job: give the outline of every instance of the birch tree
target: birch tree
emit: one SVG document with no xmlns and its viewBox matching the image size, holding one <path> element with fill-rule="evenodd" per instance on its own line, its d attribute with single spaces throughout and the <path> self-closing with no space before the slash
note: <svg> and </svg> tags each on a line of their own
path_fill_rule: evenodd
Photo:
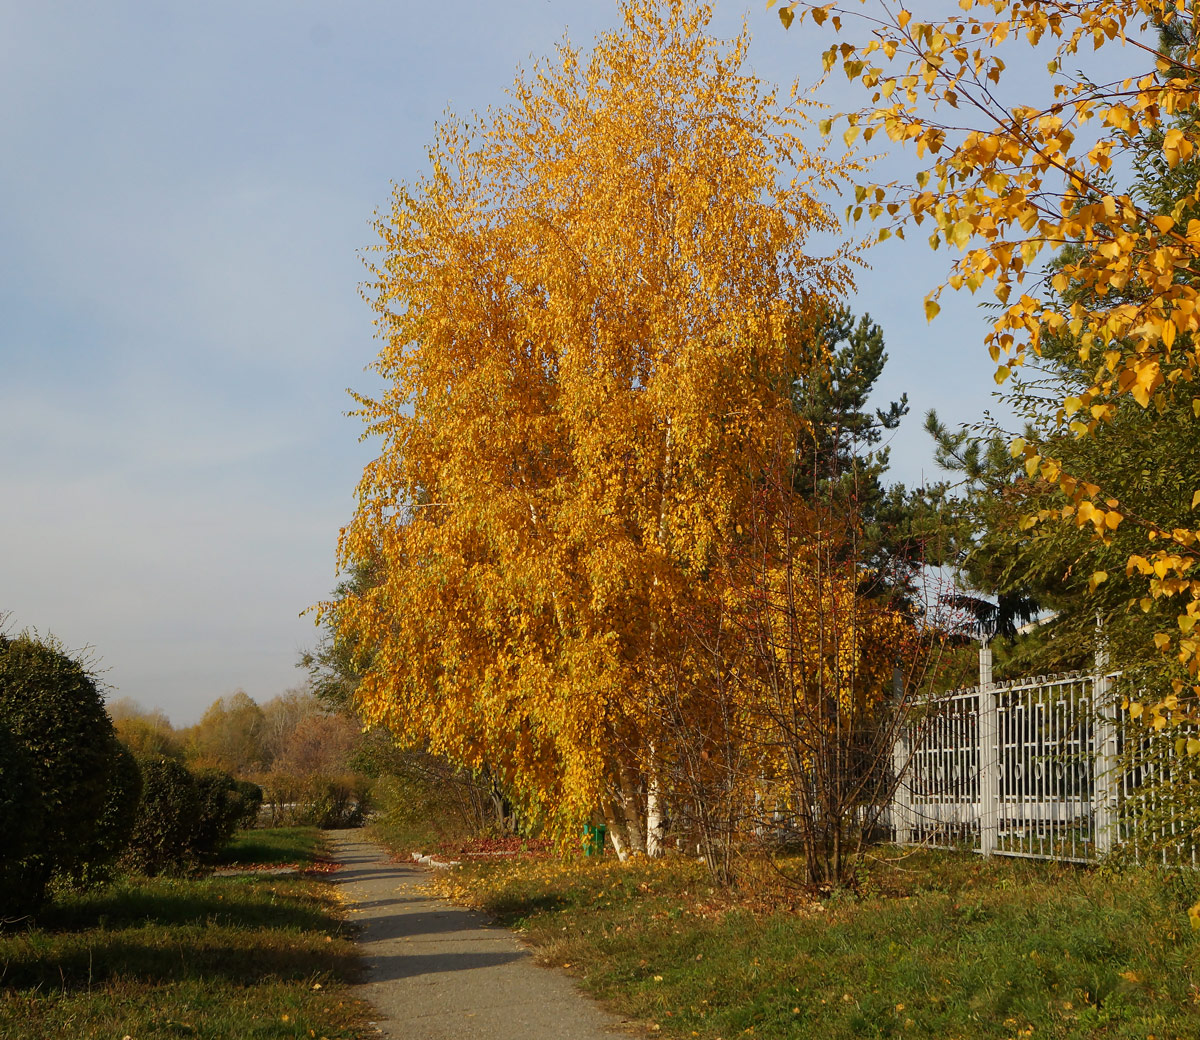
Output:
<svg viewBox="0 0 1200 1040">
<path fill-rule="evenodd" d="M 793 95 L 766 87 L 746 70 L 747 33 L 724 45 L 708 35 L 709 7 L 633 0 L 621 6 L 622 27 L 599 38 L 588 55 L 565 41 L 553 57 L 519 76 L 503 108 L 439 127 L 425 177 L 396 187 L 390 212 L 381 216 L 368 291 L 382 344 L 375 368 L 389 387 L 378 399 L 359 398 L 359 413 L 381 450 L 360 479 L 356 515 L 340 537 L 341 567 L 371 564 L 380 580 L 328 606 L 340 636 L 369 651 L 357 698 L 366 721 L 470 769 L 486 768 L 561 833 L 602 810 L 624 849 L 653 849 L 661 741 L 662 699 L 682 636 L 679 608 L 729 540 L 754 484 L 754 462 L 765 444 L 795 440 L 789 390 L 802 359 L 794 317 L 840 296 L 850 285 L 854 251 L 840 246 L 815 255 L 806 244 L 819 231 L 827 242 L 839 227 L 818 198 L 850 172 L 802 143 L 807 115 Z"/>
</svg>

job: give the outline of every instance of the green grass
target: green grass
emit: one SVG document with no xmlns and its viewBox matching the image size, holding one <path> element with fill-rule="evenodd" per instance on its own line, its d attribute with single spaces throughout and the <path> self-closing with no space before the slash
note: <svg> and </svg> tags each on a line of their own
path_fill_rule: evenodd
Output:
<svg viewBox="0 0 1200 1040">
<path fill-rule="evenodd" d="M 61 896 L 41 914 L 36 927 L 14 928 L 0 935 L 0 1039 L 41 1040 L 52 1037 L 154 1040 L 194 1036 L 214 1040 L 274 1040 L 278 1038 L 357 1038 L 366 1035 L 364 1006 L 350 996 L 348 986 L 359 970 L 356 951 L 331 887 L 313 878 L 236 876 L 201 879 L 129 879 L 97 892 Z M 267 841 L 279 850 L 300 850 L 295 837 L 272 836 Z"/>
<path fill-rule="evenodd" d="M 281 827 L 277 828 L 259 828 L 239 831 L 232 842 L 222 852 L 219 859 L 220 866 L 261 865 L 283 865 L 296 864 L 302 866 L 313 864 L 324 852 L 325 840 L 321 831 L 314 827 Z"/>
<path fill-rule="evenodd" d="M 548 964 L 569 965 L 589 989 L 621 1012 L 656 1024 L 661 1035 L 711 1038 L 856 1037 L 1001 1038 L 1194 1038 L 1200 1035 L 1200 935 L 1189 928 L 1186 910 L 1200 894 L 1197 875 L 1142 870 L 1123 874 L 948 853 L 891 854 L 862 878 L 863 895 L 811 903 L 761 883 L 753 897 L 731 898 L 712 888 L 698 864 L 682 861 L 664 864 L 514 863 L 471 866 L 441 878 L 448 893 L 483 907 L 525 934 Z"/>
</svg>

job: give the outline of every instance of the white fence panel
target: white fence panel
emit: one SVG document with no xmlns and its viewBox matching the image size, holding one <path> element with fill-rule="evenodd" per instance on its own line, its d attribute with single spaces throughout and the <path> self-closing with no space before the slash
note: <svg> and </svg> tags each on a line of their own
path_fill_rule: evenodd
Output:
<svg viewBox="0 0 1200 1040">
<path fill-rule="evenodd" d="M 890 811 L 896 841 L 1003 855 L 1080 862 L 1094 861 L 1121 844 L 1143 859 L 1150 848 L 1165 863 L 1200 865 L 1197 834 L 1168 812 L 1167 786 L 1193 782 L 1197 769 L 1176 750 L 1179 728 L 1155 733 L 1119 712 L 1113 702 L 1114 675 L 1107 672 L 1103 658 L 1098 658 L 1096 673 L 1032 677 L 1000 684 L 991 682 L 990 651 L 981 651 L 980 685 L 941 696 L 918 708 L 896 749 L 893 767 L 902 778 Z"/>
</svg>

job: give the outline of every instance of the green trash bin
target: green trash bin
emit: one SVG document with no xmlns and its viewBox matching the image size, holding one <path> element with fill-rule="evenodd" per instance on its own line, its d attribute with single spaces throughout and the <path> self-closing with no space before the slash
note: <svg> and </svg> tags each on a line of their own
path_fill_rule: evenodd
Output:
<svg viewBox="0 0 1200 1040">
<path fill-rule="evenodd" d="M 591 857 L 603 855 L 606 836 L 606 825 L 584 824 L 582 839 L 582 845 L 585 856 Z"/>
</svg>

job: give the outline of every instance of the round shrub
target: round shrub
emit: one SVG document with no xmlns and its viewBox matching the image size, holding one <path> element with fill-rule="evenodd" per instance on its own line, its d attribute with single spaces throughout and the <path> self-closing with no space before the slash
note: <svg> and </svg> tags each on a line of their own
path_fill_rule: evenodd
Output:
<svg viewBox="0 0 1200 1040">
<path fill-rule="evenodd" d="M 137 819 L 143 783 L 141 770 L 134 754 L 119 741 L 115 741 L 113 766 L 94 838 L 84 851 L 69 880 L 85 888 L 111 881 L 115 863 L 124 854 Z"/>
<path fill-rule="evenodd" d="M 246 812 L 246 806 L 236 780 L 228 773 L 215 769 L 207 769 L 194 774 L 199 801 L 199 814 L 192 831 L 191 842 L 193 853 L 199 863 L 210 863 L 215 861 L 220 851 L 232 838 Z"/>
<path fill-rule="evenodd" d="M 38 815 L 30 850 L 20 859 L 18 888 L 27 911 L 34 910 L 44 899 L 47 882 L 56 871 L 72 871 L 95 839 L 116 755 L 113 729 L 98 688 L 84 665 L 66 655 L 57 643 L 23 635 L 12 638 L 0 635 L 0 721 L 27 752 L 44 811 Z"/>
<path fill-rule="evenodd" d="M 27 909 L 21 893 L 23 860 L 34 850 L 36 837 L 40 829 L 42 808 L 40 792 L 36 784 L 33 763 L 25 747 L 4 724 L 0 724 L 0 833 L 3 837 L 0 841 L 0 919 L 21 916 Z"/>
<path fill-rule="evenodd" d="M 135 821 L 122 862 L 124 866 L 148 875 L 167 873 L 186 873 L 196 865 L 192 839 L 201 808 L 200 790 L 196 780 L 182 763 L 163 756 L 143 757 L 139 762 L 142 780 L 142 789 Z"/>
</svg>

